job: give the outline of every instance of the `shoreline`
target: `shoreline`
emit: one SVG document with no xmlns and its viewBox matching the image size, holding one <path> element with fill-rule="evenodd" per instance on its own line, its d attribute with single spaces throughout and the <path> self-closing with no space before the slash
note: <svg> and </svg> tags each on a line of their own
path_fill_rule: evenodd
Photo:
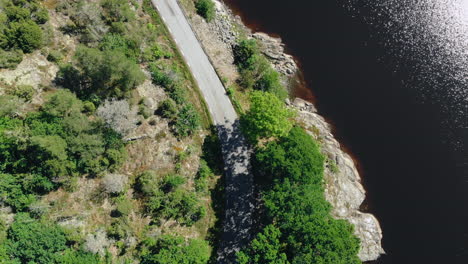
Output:
<svg viewBox="0 0 468 264">
<path fill-rule="evenodd" d="M 349 220 L 355 227 L 355 235 L 361 239 L 361 249 L 359 255 L 360 259 L 365 262 L 377 260 L 380 255 L 385 253 L 381 245 L 382 237 L 382 231 L 379 223 L 375 216 L 361 211 L 362 208 L 368 208 L 365 192 L 360 174 L 359 163 L 348 148 L 340 144 L 334 135 L 336 131 L 334 124 L 318 114 L 314 104 L 316 100 L 312 90 L 308 88 L 306 80 L 302 76 L 299 60 L 291 55 L 287 54 L 287 49 L 278 36 L 273 37 L 265 33 L 255 31 L 246 26 L 239 15 L 235 13 L 225 3 L 218 0 L 213 0 L 216 5 L 216 17 L 213 22 L 207 23 L 197 15 L 191 15 L 189 2 L 183 0 L 179 0 L 188 18 L 191 25 L 220 77 L 228 76 L 228 79 L 235 80 L 238 76 L 230 73 L 237 71 L 233 64 L 232 47 L 239 37 L 243 36 L 257 39 L 260 43 L 263 54 L 267 57 L 274 67 L 283 77 L 283 82 L 288 88 L 297 87 L 289 91 L 291 96 L 297 98 L 286 103 L 299 111 L 297 120 L 322 146 L 322 152 L 328 157 L 325 172 L 326 198 L 333 206 L 332 214 L 335 218 Z M 307 94 L 308 100 L 301 99 L 298 92 Z M 290 85 L 294 81 L 294 85 Z"/>
</svg>

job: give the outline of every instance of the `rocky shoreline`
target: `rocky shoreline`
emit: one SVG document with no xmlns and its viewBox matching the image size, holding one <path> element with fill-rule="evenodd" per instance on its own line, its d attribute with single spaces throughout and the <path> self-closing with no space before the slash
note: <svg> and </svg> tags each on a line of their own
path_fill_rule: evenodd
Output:
<svg viewBox="0 0 468 264">
<path fill-rule="evenodd" d="M 359 209 L 365 198 L 365 191 L 361 183 L 361 178 L 351 157 L 342 150 L 340 145 L 333 135 L 329 124 L 317 112 L 314 105 L 297 97 L 293 102 L 286 102 L 298 112 L 297 122 L 306 128 L 309 133 L 321 143 L 322 151 L 327 158 L 325 173 L 326 189 L 325 194 L 326 198 L 333 206 L 332 215 L 339 219 L 346 219 L 355 226 L 355 235 L 361 239 L 361 248 L 358 256 L 363 261 L 369 261 L 376 260 L 380 255 L 385 253 L 381 245 L 382 233 L 378 220 L 371 214 L 361 212 Z M 263 33 L 252 33 L 242 22 L 239 16 L 234 15 L 232 11 L 222 2 L 215 0 L 216 8 L 216 17 L 211 23 L 206 23 L 201 17 L 194 15 L 189 6 L 181 1 L 181 5 L 184 9 L 193 29 L 211 60 L 220 76 L 236 80 L 238 73 L 233 63 L 234 61 L 232 47 L 241 36 L 258 39 L 263 53 L 270 61 L 276 70 L 284 76 L 285 82 L 296 74 L 299 69 L 293 57 L 284 52 L 284 45 L 280 39 L 269 36 Z"/>
</svg>

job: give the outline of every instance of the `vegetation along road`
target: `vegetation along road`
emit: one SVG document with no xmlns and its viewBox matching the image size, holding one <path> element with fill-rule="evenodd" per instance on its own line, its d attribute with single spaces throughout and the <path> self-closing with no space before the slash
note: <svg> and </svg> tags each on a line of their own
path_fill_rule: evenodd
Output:
<svg viewBox="0 0 468 264">
<path fill-rule="evenodd" d="M 204 97 L 218 132 L 222 146 L 226 177 L 226 213 L 224 223 L 224 229 L 218 259 L 218 263 L 230 263 L 235 261 L 235 252 L 249 242 L 251 233 L 253 204 L 253 178 L 249 166 L 250 150 L 240 130 L 237 114 L 226 93 L 222 83 L 188 23 L 176 0 L 152 0 L 153 3 L 164 21 L 189 67 Z"/>
</svg>

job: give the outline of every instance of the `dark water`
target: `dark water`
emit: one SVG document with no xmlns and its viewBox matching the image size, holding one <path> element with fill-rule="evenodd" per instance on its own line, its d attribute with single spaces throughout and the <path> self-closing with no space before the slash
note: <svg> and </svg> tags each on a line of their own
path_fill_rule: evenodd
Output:
<svg viewBox="0 0 468 264">
<path fill-rule="evenodd" d="M 384 234 L 383 245 L 388 254 L 375 263 L 417 263 L 432 264 L 468 263 L 468 158 L 466 147 L 468 142 L 467 79 L 466 62 L 468 61 L 464 39 L 450 43 L 451 38 L 464 38 L 455 25 L 449 25 L 438 34 L 436 28 L 447 21 L 437 21 L 437 15 L 429 15 L 443 0 L 428 2 L 429 6 L 416 7 L 411 6 L 418 1 L 382 1 L 345 3 L 334 0 L 228 0 L 227 2 L 244 20 L 253 29 L 281 36 L 290 51 L 299 61 L 309 88 L 316 98 L 319 111 L 336 126 L 335 133 L 359 161 L 365 186 L 368 192 L 367 211 L 374 213 L 380 220 Z M 423 21 L 436 25 L 419 28 Z M 299 91 L 299 95 L 310 96 L 306 91 Z M 448 31 L 455 31 L 451 37 Z"/>
</svg>

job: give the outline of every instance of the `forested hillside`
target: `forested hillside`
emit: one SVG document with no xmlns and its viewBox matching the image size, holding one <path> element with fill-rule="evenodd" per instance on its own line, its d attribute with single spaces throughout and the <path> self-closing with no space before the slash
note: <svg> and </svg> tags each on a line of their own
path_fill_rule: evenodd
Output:
<svg viewBox="0 0 468 264">
<path fill-rule="evenodd" d="M 212 258 L 219 229 L 218 217 L 222 212 L 222 185 L 219 179 L 221 162 L 216 140 L 209 126 L 210 120 L 191 76 L 149 1 L 105 0 L 66 0 L 62 1 L 0 0 L 0 263 L 206 263 Z"/>
</svg>

